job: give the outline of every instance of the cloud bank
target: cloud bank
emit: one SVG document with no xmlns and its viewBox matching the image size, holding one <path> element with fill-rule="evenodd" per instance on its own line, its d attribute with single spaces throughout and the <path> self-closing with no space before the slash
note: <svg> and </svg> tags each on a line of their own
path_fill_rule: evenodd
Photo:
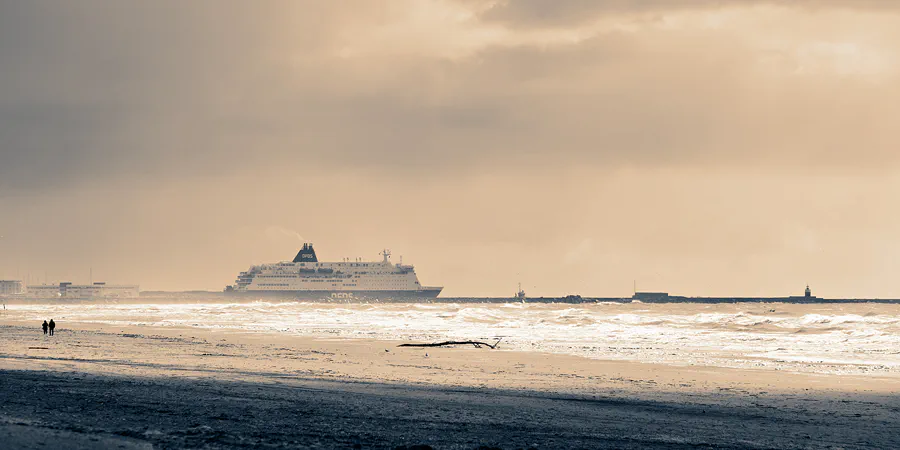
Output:
<svg viewBox="0 0 900 450">
<path fill-rule="evenodd" d="M 702 290 L 703 272 L 724 259 L 763 278 L 773 276 L 754 264 L 797 265 L 790 253 L 833 252 L 827 261 L 864 260 L 877 272 L 887 251 L 851 245 L 859 235 L 884 237 L 881 230 L 828 215 L 828 210 L 860 215 L 879 224 L 897 224 L 897 215 L 881 208 L 895 201 L 900 135 L 900 7 L 890 1 L 541 1 L 417 0 L 381 2 L 184 2 L 123 3 L 92 0 L 73 3 L 39 1 L 0 3 L 0 207 L 23 212 L 5 225 L 20 242 L 3 262 L 7 274 L 19 258 L 37 271 L 57 249 L 59 273 L 83 264 L 76 241 L 86 233 L 97 238 L 97 260 L 112 261 L 125 249 L 153 250 L 127 243 L 132 229 L 149 245 L 180 244 L 149 263 L 136 265 L 122 277 L 147 278 L 161 287 L 217 287 L 222 274 L 248 261 L 282 254 L 272 243 L 226 250 L 222 243 L 264 235 L 272 224 L 333 244 L 363 222 L 371 234 L 335 247 L 348 253 L 384 245 L 374 238 L 407 241 L 461 293 L 495 289 L 479 271 L 446 259 L 479 253 L 502 265 L 517 261 L 535 241 L 561 261 L 584 241 L 593 245 L 577 254 L 585 273 L 541 271 L 538 262 L 514 272 L 545 273 L 547 290 L 577 287 L 602 291 L 613 279 L 631 281 L 644 265 L 696 268 L 697 272 L 669 275 L 664 282 Z M 187 268 L 212 251 L 227 265 L 195 282 L 149 268 L 178 255 Z M 43 225 L 51 207 L 66 208 L 61 199 L 93 203 L 92 214 L 67 225 Z M 605 217 L 639 217 L 637 225 L 612 226 Z M 189 224 L 159 221 L 149 210 L 172 217 L 190 216 Z M 783 289 L 797 272 L 759 288 Z M 868 276 L 861 269 L 848 277 L 844 290 Z M 551 216 L 511 225 L 509 217 Z M 100 205 L 124 209 L 110 220 Z M 705 190 L 723 193 L 717 200 L 703 197 Z M 663 222 L 645 210 L 667 211 Z M 412 230 L 423 226 L 440 239 Z M 769 218 L 758 222 L 753 207 Z M 324 220 L 331 228 L 306 225 Z"/>
</svg>

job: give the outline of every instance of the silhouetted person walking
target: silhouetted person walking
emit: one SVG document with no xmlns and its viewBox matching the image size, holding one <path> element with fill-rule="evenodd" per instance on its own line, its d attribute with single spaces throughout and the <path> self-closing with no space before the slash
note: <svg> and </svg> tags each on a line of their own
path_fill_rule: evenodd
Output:
<svg viewBox="0 0 900 450">
<path fill-rule="evenodd" d="M 48 332 L 48 324 L 46 320 L 42 323 L 43 334 L 44 332 L 45 336 Z"/>
<path fill-rule="evenodd" d="M 54 335 L 54 330 L 56 325 L 53 319 L 51 319 L 48 325 L 49 331 L 49 335 Z"/>
</svg>

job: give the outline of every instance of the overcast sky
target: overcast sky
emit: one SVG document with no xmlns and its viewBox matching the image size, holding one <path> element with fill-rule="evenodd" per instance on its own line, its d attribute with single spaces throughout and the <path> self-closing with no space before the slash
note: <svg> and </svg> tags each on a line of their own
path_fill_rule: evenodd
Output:
<svg viewBox="0 0 900 450">
<path fill-rule="evenodd" d="M 139 283 L 143 289 L 221 289 L 251 264 L 291 259 L 302 241 L 313 241 L 322 260 L 361 256 L 375 260 L 383 246 L 415 265 L 423 284 L 445 285 L 445 295 L 510 295 L 520 280 L 530 295 L 630 295 L 634 279 L 640 289 L 699 295 L 799 295 L 807 282 L 818 295 L 900 297 L 900 53 L 900 2 L 872 0 L 768 1 L 597 0 L 215 1 L 0 1 L 0 277 L 85 282 L 92 266 L 95 280 Z"/>
</svg>

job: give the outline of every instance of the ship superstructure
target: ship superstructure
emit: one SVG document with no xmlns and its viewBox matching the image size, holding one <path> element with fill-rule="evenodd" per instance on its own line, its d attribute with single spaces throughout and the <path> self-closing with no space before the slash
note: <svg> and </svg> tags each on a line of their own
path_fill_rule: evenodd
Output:
<svg viewBox="0 0 900 450">
<path fill-rule="evenodd" d="M 312 244 L 304 244 L 292 261 L 257 265 L 238 275 L 234 285 L 226 287 L 225 293 L 252 296 L 273 296 L 289 298 L 316 300 L 347 299 L 378 299 L 385 300 L 398 299 L 435 298 L 441 291 L 443 287 L 421 285 L 412 265 L 394 264 L 390 261 L 391 252 L 384 249 L 382 261 L 345 260 L 340 262 L 319 262 Z"/>
<path fill-rule="evenodd" d="M 526 295 L 525 291 L 521 288 L 521 283 L 518 284 L 518 289 L 515 296 L 516 300 L 521 301 L 523 304 L 526 300 Z"/>
</svg>

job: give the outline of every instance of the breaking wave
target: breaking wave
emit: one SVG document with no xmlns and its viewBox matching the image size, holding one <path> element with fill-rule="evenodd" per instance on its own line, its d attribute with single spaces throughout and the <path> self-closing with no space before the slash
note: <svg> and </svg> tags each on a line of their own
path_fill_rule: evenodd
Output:
<svg viewBox="0 0 900 450">
<path fill-rule="evenodd" d="M 260 302 L 230 303 L 83 305 L 17 305 L 8 312 L 19 319 L 39 321 L 52 315 L 58 323 L 73 322 L 172 327 L 194 327 L 238 330 L 257 333 L 290 333 L 303 336 L 395 340 L 430 340 L 463 338 L 504 339 L 503 348 L 584 356 L 588 358 L 630 360 L 653 363 L 768 368 L 807 372 L 869 374 L 900 373 L 900 305 L 882 304 L 805 305 L 787 304 L 627 304 L 611 303 L 574 305 L 568 304 L 332 304 Z"/>
</svg>

